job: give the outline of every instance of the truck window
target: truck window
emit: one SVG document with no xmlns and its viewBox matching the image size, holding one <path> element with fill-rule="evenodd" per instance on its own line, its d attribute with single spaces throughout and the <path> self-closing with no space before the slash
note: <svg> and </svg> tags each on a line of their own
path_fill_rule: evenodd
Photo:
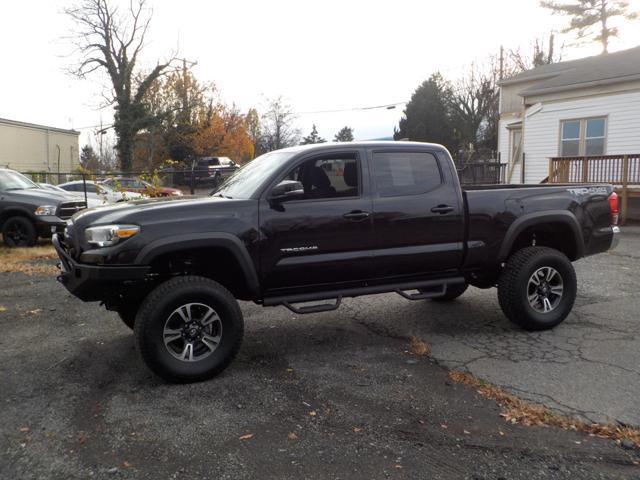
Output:
<svg viewBox="0 0 640 480">
<path fill-rule="evenodd" d="M 295 200 L 321 199 L 341 197 L 356 197 L 360 195 L 359 183 L 359 162 L 355 155 L 342 155 L 338 157 L 334 156 L 327 158 L 309 160 L 298 166 L 285 177 L 290 180 L 296 180 L 302 183 L 304 190 L 304 197 Z"/>
<path fill-rule="evenodd" d="M 441 173 L 436 158 L 431 153 L 425 152 L 373 152 L 373 158 L 374 174 L 377 190 L 380 196 L 398 196 L 422 194 L 435 188 L 442 183 Z"/>
</svg>

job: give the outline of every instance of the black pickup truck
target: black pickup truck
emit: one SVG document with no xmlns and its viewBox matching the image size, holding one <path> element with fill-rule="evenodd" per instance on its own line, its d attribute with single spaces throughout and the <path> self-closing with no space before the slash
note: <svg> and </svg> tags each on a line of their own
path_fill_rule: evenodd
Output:
<svg viewBox="0 0 640 480">
<path fill-rule="evenodd" d="M 38 237 L 50 238 L 53 232 L 64 228 L 67 219 L 80 210 L 86 208 L 86 202 L 71 195 L 42 188 L 20 173 L 9 169 L 0 168 L 0 232 L 2 232 L 4 244 L 9 247 L 26 247 L 35 245 Z"/>
<path fill-rule="evenodd" d="M 527 330 L 549 329 L 563 321 L 572 308 L 576 294 L 576 277 L 571 261 L 612 248 L 617 231 L 617 198 L 610 185 L 504 185 L 461 188 L 450 154 L 440 145 L 406 142 L 369 142 L 301 146 L 272 152 L 255 159 L 229 179 L 211 197 L 145 200 L 80 212 L 69 221 L 66 230 L 52 239 L 61 260 L 60 283 L 83 301 L 102 301 L 106 308 L 117 311 L 125 324 L 134 329 L 139 350 L 150 369 L 169 381 L 186 382 L 207 379 L 225 369 L 239 350 L 243 334 L 243 317 L 236 299 L 249 300 L 265 306 L 283 305 L 299 314 L 337 309 L 342 298 L 394 291 L 410 300 L 452 300 L 463 294 L 468 285 L 486 289 L 497 285 L 499 302 L 506 316 Z"/>
</svg>

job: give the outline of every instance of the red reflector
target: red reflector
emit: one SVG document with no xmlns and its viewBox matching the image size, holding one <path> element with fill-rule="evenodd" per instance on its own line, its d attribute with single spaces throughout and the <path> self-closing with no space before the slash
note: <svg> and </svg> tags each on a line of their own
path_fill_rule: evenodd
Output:
<svg viewBox="0 0 640 480">
<path fill-rule="evenodd" d="M 617 225 L 619 216 L 618 200 L 618 196 L 616 192 L 612 192 L 608 199 L 610 207 L 611 215 L 611 225 Z"/>
</svg>

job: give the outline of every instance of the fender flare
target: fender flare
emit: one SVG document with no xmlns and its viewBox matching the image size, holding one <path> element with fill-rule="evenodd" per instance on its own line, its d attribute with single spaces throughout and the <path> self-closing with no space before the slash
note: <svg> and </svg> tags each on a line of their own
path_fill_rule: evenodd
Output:
<svg viewBox="0 0 640 480">
<path fill-rule="evenodd" d="M 577 219 L 573 213 L 565 210 L 553 210 L 551 211 L 537 212 L 525 215 L 515 220 L 509 227 L 500 248 L 498 256 L 498 262 L 504 262 L 507 258 L 509 253 L 518 235 L 528 228 L 537 225 L 545 223 L 561 223 L 568 226 L 573 234 L 573 239 L 568 239 L 565 241 L 573 241 L 576 248 L 576 260 L 584 256 L 584 240 L 580 225 Z"/>
<path fill-rule="evenodd" d="M 201 233 L 178 235 L 174 235 L 164 238 L 156 240 L 145 246 L 138 254 L 136 258 L 135 263 L 139 265 L 149 265 L 158 256 L 170 253 L 197 248 L 221 247 L 228 251 L 237 261 L 241 269 L 248 288 L 251 293 L 256 295 L 259 294 L 259 283 L 257 273 L 252 260 L 245 246 L 238 237 L 227 233 Z"/>
</svg>

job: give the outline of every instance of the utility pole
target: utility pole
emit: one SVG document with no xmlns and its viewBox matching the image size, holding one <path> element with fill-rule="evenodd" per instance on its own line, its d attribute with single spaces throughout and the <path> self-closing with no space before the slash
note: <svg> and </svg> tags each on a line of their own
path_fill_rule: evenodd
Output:
<svg viewBox="0 0 640 480">
<path fill-rule="evenodd" d="M 177 59 L 182 61 L 182 79 L 183 83 L 182 102 L 182 111 L 183 117 L 188 112 L 189 108 L 189 102 L 187 85 L 187 81 L 188 67 L 190 68 L 197 65 L 197 61 L 191 61 L 185 58 Z M 189 119 L 183 118 L 183 121 L 187 121 Z"/>
<path fill-rule="evenodd" d="M 504 50 L 502 44 L 500 47 L 499 67 L 499 79 L 501 80 L 503 79 L 504 71 Z"/>
</svg>

